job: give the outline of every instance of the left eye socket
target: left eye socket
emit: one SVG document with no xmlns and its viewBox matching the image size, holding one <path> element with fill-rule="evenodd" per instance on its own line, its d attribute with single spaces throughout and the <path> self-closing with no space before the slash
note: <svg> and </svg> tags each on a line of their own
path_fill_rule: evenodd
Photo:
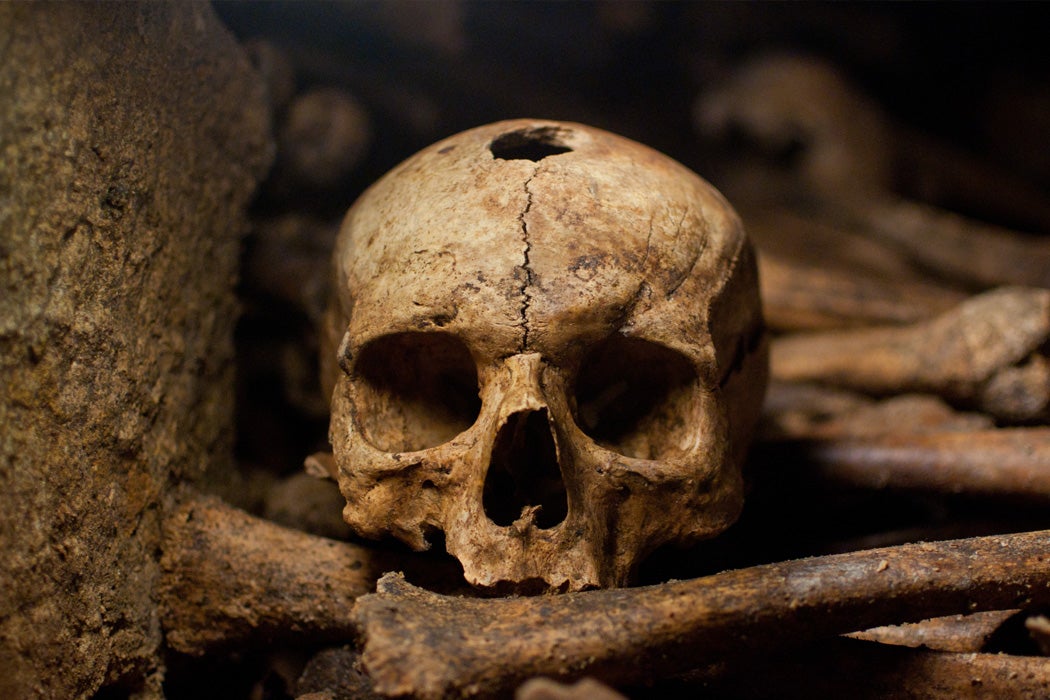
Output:
<svg viewBox="0 0 1050 700">
<path fill-rule="evenodd" d="M 664 459 L 681 452 L 695 426 L 696 393 L 699 385 L 696 373 L 689 359 L 667 347 L 643 340 L 616 336 L 593 348 L 581 365 L 575 384 L 576 419 L 580 429 L 601 445 L 629 457 L 655 460 Z"/>
</svg>

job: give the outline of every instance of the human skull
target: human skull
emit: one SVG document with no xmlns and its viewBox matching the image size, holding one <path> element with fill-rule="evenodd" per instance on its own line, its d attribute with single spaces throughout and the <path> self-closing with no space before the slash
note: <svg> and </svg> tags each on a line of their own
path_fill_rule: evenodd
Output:
<svg viewBox="0 0 1050 700">
<path fill-rule="evenodd" d="M 517 119 L 479 127 L 440 141 L 403 162 L 364 193 L 347 214 L 334 253 L 334 293 L 325 321 L 322 364 L 324 387 L 332 395 L 330 432 L 346 521 L 363 537 L 393 536 L 422 551 L 440 530 L 470 583 L 484 587 L 548 587 L 565 590 L 626 584 L 642 558 L 664 543 L 687 543 L 719 533 L 735 520 L 743 504 L 741 462 L 765 392 L 767 356 L 753 254 L 736 214 L 715 189 L 676 161 L 634 142 L 581 124 Z"/>
</svg>

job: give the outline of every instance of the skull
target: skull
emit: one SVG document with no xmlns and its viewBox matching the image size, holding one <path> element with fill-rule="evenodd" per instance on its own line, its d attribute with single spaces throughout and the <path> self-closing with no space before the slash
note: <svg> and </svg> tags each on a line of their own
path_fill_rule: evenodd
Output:
<svg viewBox="0 0 1050 700">
<path fill-rule="evenodd" d="M 644 557 L 661 544 L 685 544 L 717 534 L 734 521 L 743 505 L 741 462 L 764 395 L 767 357 L 753 254 L 736 214 L 716 190 L 682 165 L 638 143 L 580 124 L 518 119 L 477 128 L 443 140 L 401 163 L 360 197 L 343 222 L 334 256 L 334 293 L 324 322 L 322 380 L 332 397 L 330 433 L 346 521 L 363 537 L 393 536 L 421 551 L 441 532 L 470 583 L 483 587 L 547 587 L 563 590 L 626 584 Z"/>
</svg>

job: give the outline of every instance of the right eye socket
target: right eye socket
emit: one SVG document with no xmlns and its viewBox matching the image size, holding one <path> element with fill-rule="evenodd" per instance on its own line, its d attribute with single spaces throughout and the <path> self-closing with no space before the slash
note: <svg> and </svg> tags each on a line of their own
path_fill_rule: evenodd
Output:
<svg viewBox="0 0 1050 700">
<path fill-rule="evenodd" d="M 670 348 L 640 339 L 615 336 L 600 344 L 589 353 L 581 365 L 575 385 L 576 419 L 581 430 L 602 446 L 629 457 L 654 460 L 665 459 L 685 451 L 695 426 L 699 379 L 689 359 Z"/>
<path fill-rule="evenodd" d="M 356 393 L 356 423 L 364 439 L 378 449 L 388 452 L 404 452 L 422 450 L 442 444 L 469 428 L 477 419 L 481 408 L 476 367 L 467 346 L 456 337 L 443 333 L 406 332 L 379 337 L 362 348 L 351 368 L 351 377 Z"/>
</svg>

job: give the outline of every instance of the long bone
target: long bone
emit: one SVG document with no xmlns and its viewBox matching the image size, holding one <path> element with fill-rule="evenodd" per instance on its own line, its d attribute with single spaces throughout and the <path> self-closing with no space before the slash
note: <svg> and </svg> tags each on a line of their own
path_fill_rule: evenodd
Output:
<svg viewBox="0 0 1050 700">
<path fill-rule="evenodd" d="M 877 324 L 900 324 L 918 322 L 947 311 L 966 298 L 963 294 L 931 284 L 909 279 L 891 279 L 857 270 L 850 271 L 806 263 L 762 251 L 759 257 L 759 268 L 763 310 L 768 326 L 778 331 L 819 330 Z"/>
<path fill-rule="evenodd" d="M 181 653 L 195 655 L 305 640 L 315 643 L 346 641 L 354 636 L 356 629 L 348 613 L 357 597 L 374 590 L 376 580 L 384 571 L 403 570 L 432 588 L 461 578 L 458 568 L 442 560 L 425 559 L 418 555 L 389 553 L 373 548 L 306 534 L 254 517 L 213 497 L 190 495 L 165 520 L 159 614 L 168 646 Z"/>
<path fill-rule="evenodd" d="M 931 492 L 1022 497 L 1042 502 L 1050 500 L 1050 427 L 1034 427 L 972 431 L 956 431 L 800 440 L 771 441 L 759 444 L 757 457 L 760 463 L 769 463 L 771 468 L 782 469 L 786 460 L 795 476 L 856 487 L 912 489 Z"/>
<path fill-rule="evenodd" d="M 1050 290 L 1018 287 L 997 289 L 974 297 L 931 320 L 904 326 L 867 328 L 785 336 L 774 342 L 771 354 L 772 377 L 787 381 L 809 381 L 848 388 L 874 395 L 891 395 L 912 391 L 938 394 L 953 402 L 974 406 L 1005 420 L 1033 421 L 1045 418 L 1050 404 L 1050 365 L 1042 350 L 1050 338 Z"/>
<path fill-rule="evenodd" d="M 772 564 L 638 589 L 596 591 L 553 597 L 483 600 L 446 597 L 415 588 L 394 574 L 380 578 L 378 594 L 360 597 L 353 613 L 364 639 L 363 663 L 381 694 L 409 694 L 423 699 L 504 692 L 536 674 L 566 679 L 588 675 L 617 685 L 685 672 L 740 653 L 803 642 L 883 624 L 912 621 L 940 615 L 1050 603 L 1050 531 L 945 542 L 917 544 Z"/>
<path fill-rule="evenodd" d="M 820 440 L 870 437 L 897 433 L 908 434 L 935 432 L 970 432 L 992 429 L 995 424 L 991 417 L 983 413 L 956 411 L 939 397 L 927 394 L 905 394 L 879 399 L 848 391 L 809 383 L 774 382 L 767 394 L 759 441 L 772 442 L 789 439 Z"/>
<path fill-rule="evenodd" d="M 299 533 L 259 520 L 209 497 L 193 497 L 184 502 L 168 519 L 161 586 L 161 619 L 169 646 L 182 653 L 197 654 L 296 639 L 310 643 L 348 641 L 364 632 L 367 661 L 382 691 L 391 692 L 391 675 L 397 688 L 427 697 L 476 692 L 486 695 L 538 673 L 567 677 L 591 674 L 616 682 L 643 682 L 657 673 L 677 673 L 756 647 L 777 647 L 873 625 L 956 612 L 1050 603 L 1049 532 L 889 548 L 744 569 L 695 580 L 632 590 L 592 592 L 565 596 L 487 601 L 451 598 L 412 588 L 397 576 L 383 579 L 380 595 L 365 595 L 382 569 L 406 569 L 430 587 L 457 579 L 457 573 L 431 561 L 420 567 L 417 555 L 398 555 Z M 1023 669 L 1021 661 L 921 655 L 910 659 L 907 666 L 968 669 L 973 672 Z M 896 680 L 905 672 L 879 660 L 898 653 L 874 651 L 860 659 L 882 677 Z M 434 669 L 447 666 L 450 677 L 435 681 Z M 1028 670 L 1042 674 L 1032 682 L 1045 683 L 1043 667 Z M 349 612 L 355 600 L 361 600 L 355 615 Z M 641 660 L 617 666 L 616 659 Z"/>
<path fill-rule="evenodd" d="M 902 250 L 921 269 L 927 270 L 942 278 L 981 288 L 986 288 L 1006 284 L 1021 284 L 1050 287 L 1050 244 L 1038 237 L 983 223 L 921 203 L 883 197 L 857 203 L 825 204 L 831 219 L 861 230 L 890 247 Z"/>
<path fill-rule="evenodd" d="M 807 647 L 716 670 L 716 674 L 701 675 L 685 685 L 697 693 L 701 683 L 706 697 L 761 698 L 779 698 L 848 697 L 856 700 L 888 698 L 922 698 L 926 700 L 952 700 L 990 698 L 1046 698 L 1050 692 L 1050 659 L 1007 654 L 935 651 L 846 639 L 834 639 Z"/>
</svg>

